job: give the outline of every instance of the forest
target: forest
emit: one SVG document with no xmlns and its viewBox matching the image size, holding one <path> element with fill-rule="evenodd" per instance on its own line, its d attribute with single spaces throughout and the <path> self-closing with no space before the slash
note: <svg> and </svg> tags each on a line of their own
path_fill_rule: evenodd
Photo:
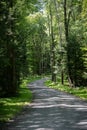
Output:
<svg viewBox="0 0 87 130">
<path fill-rule="evenodd" d="M 87 0 L 7 0 L 1 0 L 0 3 L 0 97 L 8 97 L 15 96 L 18 92 L 22 80 L 32 75 L 46 75 L 50 74 L 52 82 L 59 82 L 57 77 L 61 77 L 61 84 L 63 84 L 66 79 L 70 87 L 87 87 Z"/>
</svg>

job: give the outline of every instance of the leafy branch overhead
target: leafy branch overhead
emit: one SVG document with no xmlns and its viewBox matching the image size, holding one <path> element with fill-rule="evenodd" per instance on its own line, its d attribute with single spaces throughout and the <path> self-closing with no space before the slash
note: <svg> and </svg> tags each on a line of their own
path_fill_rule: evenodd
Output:
<svg viewBox="0 0 87 130">
<path fill-rule="evenodd" d="M 0 97 L 14 96 L 18 94 L 20 84 L 22 80 L 28 76 L 35 74 L 46 74 L 50 73 L 53 81 L 57 82 L 57 77 L 60 76 L 61 78 L 61 83 L 64 84 L 64 79 L 68 80 L 70 86 L 74 87 L 79 86 L 87 86 L 87 16 L 87 0 L 45 0 L 13 0 L 9 1 L 5 0 L 1 0 L 0 3 L 0 60 Z"/>
</svg>

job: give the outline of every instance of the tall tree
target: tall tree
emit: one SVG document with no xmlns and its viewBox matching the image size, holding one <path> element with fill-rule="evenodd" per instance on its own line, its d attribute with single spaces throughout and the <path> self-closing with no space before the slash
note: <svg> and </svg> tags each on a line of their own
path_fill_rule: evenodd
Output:
<svg viewBox="0 0 87 130">
<path fill-rule="evenodd" d="M 80 25 L 80 22 L 78 22 L 78 19 L 80 18 L 81 10 L 82 10 L 82 1 L 71 1 L 70 6 L 68 7 L 68 3 L 67 4 L 68 0 L 64 0 L 64 24 L 65 24 L 65 36 L 66 36 L 66 43 L 67 43 L 67 70 L 68 70 L 68 78 L 69 78 L 69 83 L 70 83 L 70 86 L 79 86 L 82 85 L 82 83 L 83 81 L 82 80 L 84 79 L 82 78 L 83 72 L 84 72 L 84 63 L 83 62 L 82 56 L 84 55 L 82 54 L 82 50 L 81 50 L 81 38 L 82 37 L 81 34 L 79 32 L 82 26 L 82 25 L 81 26 L 78 26 L 78 25 Z M 67 11 L 69 7 L 70 9 L 69 11 Z M 72 51 L 73 55 L 71 54 Z M 77 25 L 77 23 L 79 24 Z M 74 25 L 75 23 L 76 25 Z M 78 63 L 80 64 L 78 65 Z M 77 26 L 78 26 L 78 29 Z M 72 43 L 74 43 L 72 44 Z M 70 7 L 71 7 L 71 8 Z M 74 25 L 74 26 L 73 25 Z M 77 39 L 78 39 L 78 40 Z M 80 40 L 79 39 L 80 39 Z"/>
<path fill-rule="evenodd" d="M 26 45 L 25 40 L 24 40 L 26 36 L 25 35 L 24 31 L 22 32 L 21 30 L 25 28 L 23 28 L 26 24 L 24 21 L 25 17 L 30 13 L 28 9 L 28 8 L 30 5 L 30 4 L 27 0 L 23 1 L 24 0 L 20 1 L 21 0 L 16 1 L 12 0 L 12 1 L 11 1 L 4 0 L 0 1 L 0 15 L 1 13 L 0 20 L 0 29 L 2 30 L 2 34 L 0 36 L 0 43 L 1 41 L 0 48 L 0 60 L 1 58 L 0 67 L 0 80 L 1 78 L 0 87 L 0 92 L 1 96 L 13 96 L 17 93 L 19 85 L 21 73 L 22 75 L 25 70 L 21 68 L 24 68 L 26 61 Z M 32 6 L 31 10 L 32 12 L 37 10 L 35 6 Z M 31 1 L 29 2 L 32 2 L 32 5 L 36 3 Z M 23 36 L 24 39 L 20 38 L 20 36 L 21 34 L 21 38 Z M 22 33 L 20 34 L 20 30 Z M 24 48 L 25 50 L 25 51 L 23 50 Z"/>
</svg>

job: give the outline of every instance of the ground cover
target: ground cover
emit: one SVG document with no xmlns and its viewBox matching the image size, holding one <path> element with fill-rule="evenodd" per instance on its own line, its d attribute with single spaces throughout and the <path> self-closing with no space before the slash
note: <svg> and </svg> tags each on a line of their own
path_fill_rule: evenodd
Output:
<svg viewBox="0 0 87 130">
<path fill-rule="evenodd" d="M 29 77 L 23 80 L 21 84 L 19 89 L 19 93 L 17 97 L 4 98 L 0 98 L 0 121 L 2 122 L 6 122 L 13 118 L 15 116 L 21 111 L 23 107 L 30 103 L 32 100 L 32 94 L 28 87 L 27 86 L 28 83 L 40 78 L 40 76 L 33 76 Z"/>
<path fill-rule="evenodd" d="M 82 85 L 82 87 L 78 87 L 74 88 L 70 87 L 66 81 L 64 85 L 63 86 L 60 82 L 60 81 L 57 83 L 52 82 L 51 80 L 47 80 L 45 83 L 45 85 L 51 88 L 58 90 L 64 91 L 74 95 L 81 98 L 82 99 L 83 99 L 87 100 L 87 87 L 83 87 Z"/>
</svg>

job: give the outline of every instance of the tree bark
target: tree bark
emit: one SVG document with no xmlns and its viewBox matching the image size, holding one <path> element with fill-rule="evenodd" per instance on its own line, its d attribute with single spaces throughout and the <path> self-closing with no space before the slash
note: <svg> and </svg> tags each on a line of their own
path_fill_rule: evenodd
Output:
<svg viewBox="0 0 87 130">
<path fill-rule="evenodd" d="M 69 24 L 71 12 L 71 10 L 68 14 L 67 11 L 67 0 L 64 0 L 64 20 L 65 34 L 66 42 L 66 46 L 68 46 L 69 40 Z M 69 85 L 72 87 L 73 84 L 71 79 L 70 72 L 68 65 L 69 61 L 69 55 L 67 50 L 67 69 L 68 77 Z"/>
<path fill-rule="evenodd" d="M 58 34 L 60 43 L 61 51 L 60 49 L 61 53 L 61 65 L 62 63 L 63 56 L 62 47 L 62 41 L 63 43 L 62 38 L 62 34 L 61 30 L 60 23 L 59 10 L 58 12 L 59 5 L 57 0 L 54 0 L 54 4 L 56 13 L 57 22 L 58 26 L 57 24 L 58 28 Z M 63 75 L 64 72 L 62 68 L 62 64 L 61 66 L 61 83 L 64 84 L 64 73 Z"/>
<path fill-rule="evenodd" d="M 51 7 L 52 9 L 51 5 L 51 3 L 49 7 L 50 15 L 50 24 L 51 38 L 51 67 L 52 77 L 52 81 L 56 82 L 56 78 L 55 67 L 56 63 L 55 62 L 55 49 L 54 51 L 55 47 L 54 37 L 53 26 L 53 16 L 52 11 Z"/>
</svg>

